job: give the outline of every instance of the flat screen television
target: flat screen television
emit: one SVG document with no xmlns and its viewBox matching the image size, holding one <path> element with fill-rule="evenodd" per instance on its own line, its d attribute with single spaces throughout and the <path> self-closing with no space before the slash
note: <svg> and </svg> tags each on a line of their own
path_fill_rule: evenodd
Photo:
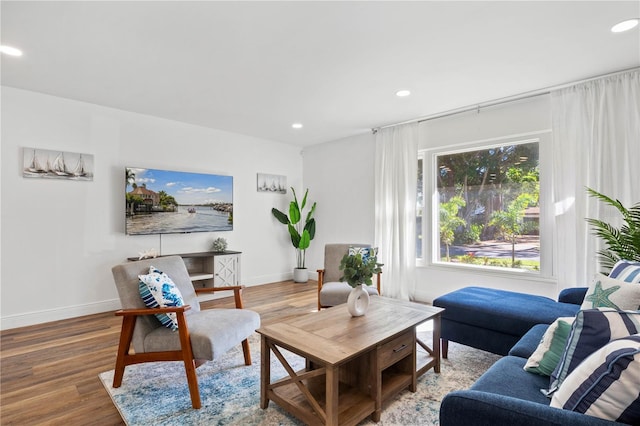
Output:
<svg viewBox="0 0 640 426">
<path fill-rule="evenodd" d="M 126 235 L 135 235 L 203 232 L 229 231 L 233 229 L 233 176 L 207 174 L 144 168 L 126 167 L 125 215 L 126 219 Z"/>
</svg>

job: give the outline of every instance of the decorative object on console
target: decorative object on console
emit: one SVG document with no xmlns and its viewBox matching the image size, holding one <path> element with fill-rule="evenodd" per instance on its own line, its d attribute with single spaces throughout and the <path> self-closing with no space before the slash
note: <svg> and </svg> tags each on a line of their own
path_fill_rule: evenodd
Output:
<svg viewBox="0 0 640 426">
<path fill-rule="evenodd" d="M 341 283 L 345 281 L 353 288 L 349 294 L 347 301 L 348 311 L 354 317 L 361 316 L 365 314 L 370 301 L 368 292 L 363 287 L 364 285 L 371 286 L 373 283 L 372 279 L 373 275 L 381 272 L 381 267 L 383 264 L 377 263 L 377 248 L 361 247 L 350 247 L 348 254 L 344 255 L 341 261 L 339 269 L 343 271 L 343 275 L 340 279 Z"/>
<path fill-rule="evenodd" d="M 49 150 L 29 148 L 23 148 L 23 177 L 34 178 L 48 178 L 89 181 L 93 181 L 93 155 L 87 154 Z"/>
<path fill-rule="evenodd" d="M 139 256 L 138 260 L 153 258 L 155 258 L 159 255 L 155 248 L 152 248 L 141 252 L 139 252 Z"/>
<path fill-rule="evenodd" d="M 607 247 L 598 251 L 599 258 L 602 266 L 607 269 L 607 272 L 611 270 L 615 263 L 621 260 L 628 260 L 640 262 L 640 230 L 640 201 L 628 209 L 619 201 L 608 197 L 588 187 L 587 190 L 588 194 L 611 206 L 616 208 L 621 214 L 625 224 L 618 228 L 601 220 L 590 218 L 585 219 L 592 226 L 592 230 L 595 235 L 601 238 Z"/>
<path fill-rule="evenodd" d="M 126 234 L 131 235 L 227 231 L 233 230 L 233 177 L 231 176 L 152 169 L 127 167 L 125 171 L 125 212 Z"/>
<path fill-rule="evenodd" d="M 224 252 L 227 248 L 227 242 L 225 238 L 219 237 L 213 241 L 212 247 L 213 251 L 218 252 Z"/>
<path fill-rule="evenodd" d="M 259 173 L 257 175 L 257 192 L 269 192 L 282 194 L 286 194 L 286 184 L 287 178 L 283 175 L 279 175 Z"/>
<path fill-rule="evenodd" d="M 291 187 L 294 199 L 289 203 L 289 216 L 274 207 L 271 211 L 274 217 L 281 223 L 287 226 L 293 247 L 297 250 L 297 262 L 294 271 L 294 281 L 303 283 L 308 281 L 308 274 L 305 264 L 306 250 L 310 245 L 310 241 L 315 237 L 316 223 L 313 217 L 316 206 L 316 202 L 314 202 L 303 221 L 303 212 L 307 203 L 308 189 L 306 189 L 301 205 L 299 203 L 294 188 Z"/>
</svg>

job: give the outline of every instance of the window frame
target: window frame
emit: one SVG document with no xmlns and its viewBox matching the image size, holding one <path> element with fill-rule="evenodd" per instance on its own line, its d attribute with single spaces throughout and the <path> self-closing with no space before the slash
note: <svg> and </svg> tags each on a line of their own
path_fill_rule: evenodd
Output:
<svg viewBox="0 0 640 426">
<path fill-rule="evenodd" d="M 551 144 L 551 130 L 540 131 L 507 136 L 432 148 L 419 150 L 417 158 L 423 160 L 423 187 L 424 201 L 422 223 L 422 258 L 416 258 L 416 266 L 442 268 L 478 273 L 503 276 L 513 276 L 535 280 L 554 279 L 555 275 L 555 269 L 553 258 L 555 244 L 553 239 L 552 182 L 552 164 L 550 148 Z M 454 154 L 504 145 L 510 145 L 528 143 L 537 142 L 539 151 L 540 191 L 540 222 L 539 226 L 540 238 L 540 270 L 536 272 L 517 269 L 441 261 L 435 257 L 439 251 L 439 205 L 437 183 L 435 173 L 437 169 L 437 157 L 441 155 Z"/>
</svg>

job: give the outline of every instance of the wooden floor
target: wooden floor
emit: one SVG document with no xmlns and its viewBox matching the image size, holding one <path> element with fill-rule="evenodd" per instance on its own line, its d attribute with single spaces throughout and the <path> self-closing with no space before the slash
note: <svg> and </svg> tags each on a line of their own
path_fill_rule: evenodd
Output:
<svg viewBox="0 0 640 426">
<path fill-rule="evenodd" d="M 33 326 L 2 331 L 0 335 L 0 425 L 120 425 L 124 424 L 98 377 L 98 373 L 114 369 L 121 319 L 109 312 Z M 316 281 L 301 284 L 287 281 L 246 288 L 243 294 L 244 307 L 260 313 L 263 325 L 277 319 L 307 313 L 316 310 Z M 202 303 L 202 307 L 233 307 L 233 298 L 226 298 Z"/>
</svg>

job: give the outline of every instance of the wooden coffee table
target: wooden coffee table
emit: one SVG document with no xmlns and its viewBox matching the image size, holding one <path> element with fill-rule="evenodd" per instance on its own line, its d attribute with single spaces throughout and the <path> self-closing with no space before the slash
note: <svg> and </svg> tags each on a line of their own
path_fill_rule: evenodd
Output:
<svg viewBox="0 0 640 426">
<path fill-rule="evenodd" d="M 354 425 L 370 415 L 374 421 L 379 421 L 383 402 L 407 387 L 415 393 L 417 376 L 432 368 L 438 374 L 440 370 L 440 353 L 439 349 L 441 308 L 376 296 L 372 298 L 366 315 L 359 317 L 351 317 L 347 310 L 346 304 L 265 326 L 257 330 L 261 335 L 261 388 L 260 405 L 264 410 L 272 400 L 307 424 Z M 429 320 L 433 320 L 433 349 L 416 339 L 416 326 Z M 299 355 L 306 360 L 306 367 L 300 371 L 294 371 L 281 353 L 281 348 Z M 272 351 L 290 376 L 271 383 L 271 355 Z M 416 344 L 427 350 L 424 358 L 417 362 Z"/>
</svg>

